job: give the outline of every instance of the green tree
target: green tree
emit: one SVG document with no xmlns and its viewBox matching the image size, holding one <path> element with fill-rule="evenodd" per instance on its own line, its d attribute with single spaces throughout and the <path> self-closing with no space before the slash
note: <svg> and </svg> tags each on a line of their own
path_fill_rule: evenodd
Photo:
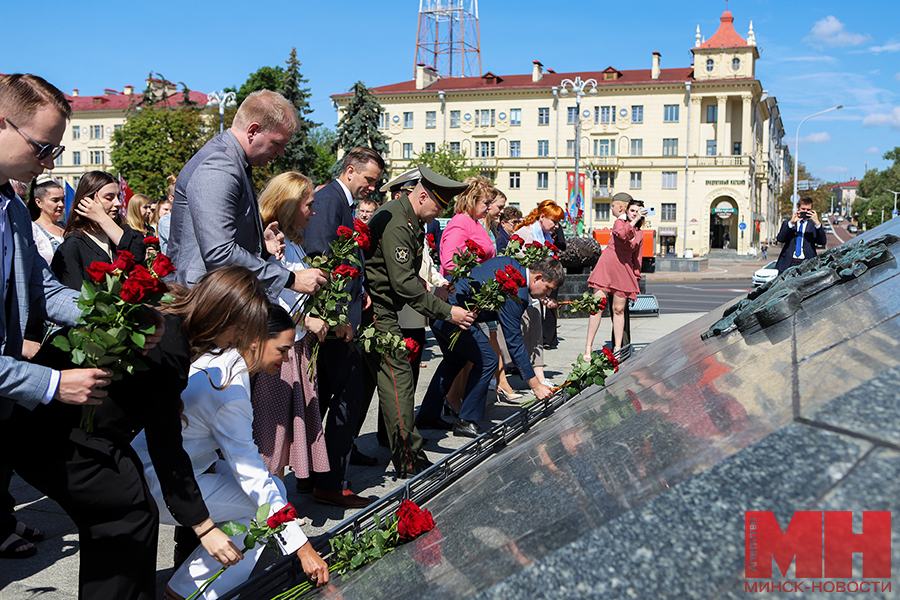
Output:
<svg viewBox="0 0 900 600">
<path fill-rule="evenodd" d="M 416 155 L 415 162 L 424 165 L 439 174 L 457 181 L 462 181 L 467 177 L 477 176 L 482 173 L 479 168 L 468 163 L 464 150 L 459 153 L 450 150 L 449 145 L 445 142 L 433 152 L 421 152 Z M 453 203 L 445 209 L 444 217 L 452 217 L 454 213 Z"/>
<path fill-rule="evenodd" d="M 881 224 L 883 214 L 885 220 L 891 219 L 894 203 L 894 194 L 887 190 L 900 191 L 900 145 L 883 155 L 884 160 L 893 160 L 892 165 L 882 170 L 870 169 L 859 183 L 857 200 L 852 205 L 852 213 L 859 216 L 860 224 L 865 223 L 867 230 Z"/>
<path fill-rule="evenodd" d="M 238 107 L 252 92 L 265 89 L 276 91 L 280 89 L 285 72 L 280 66 L 273 67 L 263 66 L 253 73 L 250 74 L 247 79 L 236 92 L 236 102 Z"/>
<path fill-rule="evenodd" d="M 336 157 L 333 151 L 334 145 L 337 138 L 335 131 L 326 127 L 320 125 L 311 130 L 309 134 L 309 141 L 315 156 L 315 160 L 309 172 L 306 173 L 313 181 L 317 185 L 327 183 L 331 178 L 331 171 L 336 161 Z"/>
<path fill-rule="evenodd" d="M 273 166 L 273 172 L 278 173 L 292 170 L 307 174 L 311 172 L 317 158 L 315 151 L 309 140 L 309 132 L 319 124 L 313 122 L 307 117 L 312 111 L 309 106 L 310 89 L 301 86 L 308 81 L 300 73 L 299 68 L 301 64 L 297 59 L 296 48 L 292 48 L 279 87 L 276 91 L 280 92 L 298 111 L 300 126 L 298 130 L 292 137 L 285 149 L 284 156 L 278 158 Z"/>
<path fill-rule="evenodd" d="M 810 181 L 810 189 L 806 191 L 797 190 L 798 196 L 813 198 L 813 209 L 820 214 L 827 213 L 830 209 L 831 198 L 826 184 L 820 180 L 811 177 L 804 163 L 800 162 L 798 166 L 798 177 L 800 181 L 806 180 Z M 790 177 L 783 185 L 778 200 L 781 218 L 790 218 L 795 209 L 795 205 L 791 198 L 793 191 L 793 172 Z"/>
<path fill-rule="evenodd" d="M 383 108 L 369 89 L 359 80 L 350 89 L 353 95 L 339 121 L 334 149 L 346 153 L 357 147 L 368 147 L 383 155 L 388 152 L 387 141 L 378 126 L 380 116 L 383 112 Z"/>
<path fill-rule="evenodd" d="M 209 138 L 208 125 L 202 113 L 195 108 L 185 106 L 173 107 L 135 106 L 128 114 L 122 128 L 113 133 L 110 157 L 114 170 L 125 178 L 133 191 L 157 199 L 165 196 L 167 189 L 167 175 L 178 174 L 185 164 L 203 145 Z"/>
</svg>

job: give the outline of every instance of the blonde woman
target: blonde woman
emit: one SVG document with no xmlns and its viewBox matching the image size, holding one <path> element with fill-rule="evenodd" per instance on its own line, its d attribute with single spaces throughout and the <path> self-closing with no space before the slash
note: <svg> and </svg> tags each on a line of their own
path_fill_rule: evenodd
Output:
<svg viewBox="0 0 900 600">
<path fill-rule="evenodd" d="M 126 210 L 126 223 L 134 231 L 147 235 L 155 235 L 155 231 L 150 223 L 155 205 L 148 196 L 141 194 L 135 194 L 129 201 Z"/>
</svg>

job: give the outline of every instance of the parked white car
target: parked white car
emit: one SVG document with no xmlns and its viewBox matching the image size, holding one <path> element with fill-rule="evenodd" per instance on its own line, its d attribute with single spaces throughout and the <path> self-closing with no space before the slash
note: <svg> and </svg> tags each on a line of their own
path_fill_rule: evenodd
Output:
<svg viewBox="0 0 900 600">
<path fill-rule="evenodd" d="M 772 261 L 764 267 L 756 271 L 753 275 L 752 280 L 754 287 L 758 287 L 777 277 L 779 273 L 776 267 L 777 261 Z"/>
</svg>

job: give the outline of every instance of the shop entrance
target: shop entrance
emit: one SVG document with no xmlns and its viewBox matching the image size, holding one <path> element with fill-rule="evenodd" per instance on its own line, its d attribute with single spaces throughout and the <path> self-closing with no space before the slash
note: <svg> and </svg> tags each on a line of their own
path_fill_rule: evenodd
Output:
<svg viewBox="0 0 900 600">
<path fill-rule="evenodd" d="M 712 202 L 710 221 L 710 248 L 724 248 L 735 249 L 737 245 L 738 228 L 737 226 L 738 220 L 737 208 L 732 199 L 727 197 L 720 197 Z"/>
</svg>

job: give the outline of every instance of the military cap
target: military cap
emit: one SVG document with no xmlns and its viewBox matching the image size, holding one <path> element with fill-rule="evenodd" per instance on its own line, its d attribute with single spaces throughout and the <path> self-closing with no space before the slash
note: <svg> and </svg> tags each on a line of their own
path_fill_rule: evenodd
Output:
<svg viewBox="0 0 900 600">
<path fill-rule="evenodd" d="M 436 173 L 424 165 L 421 164 L 417 166 L 421 176 L 421 183 L 438 201 L 444 207 L 448 206 L 453 197 L 467 189 L 469 185 L 452 180 Z"/>
<path fill-rule="evenodd" d="M 411 183 L 420 180 L 420 173 L 418 167 L 407 170 L 389 181 L 380 188 L 379 192 L 386 192 L 390 190 L 392 193 L 402 188 L 404 184 Z"/>
<path fill-rule="evenodd" d="M 612 201 L 617 201 L 627 203 L 634 199 L 630 194 L 623 192 L 619 192 L 612 197 Z"/>
</svg>

